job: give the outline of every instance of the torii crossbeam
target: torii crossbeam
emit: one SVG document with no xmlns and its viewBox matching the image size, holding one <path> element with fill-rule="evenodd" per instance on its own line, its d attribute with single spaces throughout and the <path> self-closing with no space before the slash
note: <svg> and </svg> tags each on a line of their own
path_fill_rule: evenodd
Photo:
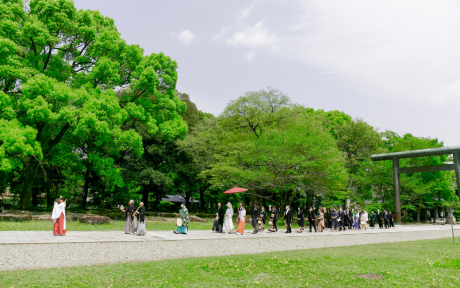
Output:
<svg viewBox="0 0 460 288">
<path fill-rule="evenodd" d="M 395 210 L 394 212 L 395 220 L 395 224 L 401 224 L 400 186 L 400 174 L 403 173 L 429 172 L 436 171 L 450 171 L 455 170 L 457 187 L 460 198 L 460 146 L 454 146 L 452 147 L 446 147 L 436 148 L 398 152 L 374 155 L 370 156 L 373 161 L 393 160 L 394 201 Z M 404 158 L 412 158 L 441 155 L 445 155 L 447 154 L 453 154 L 454 164 L 439 165 L 418 167 L 402 168 L 399 167 L 399 159 Z"/>
</svg>

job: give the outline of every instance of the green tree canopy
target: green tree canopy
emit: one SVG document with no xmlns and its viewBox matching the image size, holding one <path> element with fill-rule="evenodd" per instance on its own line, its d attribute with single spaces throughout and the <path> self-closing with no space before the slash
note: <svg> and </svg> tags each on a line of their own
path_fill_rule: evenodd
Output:
<svg viewBox="0 0 460 288">
<path fill-rule="evenodd" d="M 144 51 L 137 45 L 128 45 L 121 39 L 112 19 L 101 15 L 98 11 L 77 10 L 71 0 L 33 0 L 29 1 L 5 0 L 0 2 L 0 99 L 0 120 L 10 122 L 20 129 L 26 131 L 36 130 L 35 141 L 40 145 L 30 144 L 35 148 L 21 159 L 24 166 L 24 186 L 20 196 L 20 209 L 28 209 L 41 154 L 45 158 L 50 156 L 57 145 L 61 144 L 64 137 L 76 137 L 90 145 L 114 145 L 118 150 L 128 149 L 134 151 L 133 156 L 142 154 L 140 139 L 132 129 L 120 129 L 126 122 L 139 122 L 146 126 L 149 133 L 153 135 L 160 134 L 164 139 L 171 140 L 186 133 L 187 126 L 180 116 L 185 110 L 186 105 L 177 96 L 176 88 L 177 76 L 177 63 L 161 53 L 144 56 Z M 108 169 L 113 165 L 113 160 L 93 154 L 92 159 Z M 3 142 L 0 149 L 11 151 L 10 142 Z M 11 155 L 0 155 L 2 162 Z M 24 134 L 32 132 L 18 132 Z"/>
</svg>

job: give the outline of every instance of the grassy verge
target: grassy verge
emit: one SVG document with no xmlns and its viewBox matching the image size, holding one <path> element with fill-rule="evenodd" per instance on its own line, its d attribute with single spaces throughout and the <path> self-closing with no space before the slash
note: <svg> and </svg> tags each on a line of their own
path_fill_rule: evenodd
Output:
<svg viewBox="0 0 460 288">
<path fill-rule="evenodd" d="M 41 270 L 0 272 L 0 280 L 4 287 L 150 287 L 460 287 L 460 244 L 452 244 L 452 239 L 440 239 L 419 241 L 304 250 L 218 257 L 200 258 L 192 258 L 141 263 L 134 263 Z M 372 280 L 357 278 L 357 274 L 373 273 L 383 276 L 383 279 Z"/>
<path fill-rule="evenodd" d="M 26 221 L 22 222 L 0 221 L 0 231 L 52 231 L 53 227 L 53 222 L 47 221 Z M 118 220 L 111 220 L 109 224 L 93 225 L 77 222 L 73 222 L 69 221 L 65 224 L 68 231 L 122 231 L 125 225 L 124 221 Z M 175 230 L 176 226 L 174 222 L 147 222 L 146 227 L 147 231 L 160 231 Z M 205 223 L 193 222 L 189 223 L 189 230 L 212 230 L 212 221 Z M 246 229 L 253 229 L 251 225 L 246 224 Z M 293 229 L 299 228 L 297 224 L 292 225 Z M 268 229 L 268 223 L 265 228 Z"/>
</svg>

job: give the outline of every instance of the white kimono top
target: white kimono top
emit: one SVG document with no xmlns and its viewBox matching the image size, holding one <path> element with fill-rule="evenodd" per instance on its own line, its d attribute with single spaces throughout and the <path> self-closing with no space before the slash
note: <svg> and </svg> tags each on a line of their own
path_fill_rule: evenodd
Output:
<svg viewBox="0 0 460 288">
<path fill-rule="evenodd" d="M 66 206 L 65 202 L 61 202 L 63 203 L 54 203 L 54 205 L 52 213 L 52 219 L 55 224 L 57 218 L 58 220 L 63 212 L 64 217 L 63 215 L 64 222 L 63 220 L 63 230 L 66 230 L 66 225 L 65 206 Z"/>
<path fill-rule="evenodd" d="M 239 210 L 239 221 L 244 221 L 244 217 L 246 216 L 246 211 L 244 208 L 243 210 Z"/>
</svg>

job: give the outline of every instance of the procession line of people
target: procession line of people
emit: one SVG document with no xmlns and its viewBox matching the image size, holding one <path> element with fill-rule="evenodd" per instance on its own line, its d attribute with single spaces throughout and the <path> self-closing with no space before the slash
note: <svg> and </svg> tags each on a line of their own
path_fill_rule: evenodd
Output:
<svg viewBox="0 0 460 288">
<path fill-rule="evenodd" d="M 329 228 L 333 232 L 338 232 L 347 230 L 362 231 L 375 228 L 375 220 L 377 220 L 380 229 L 387 229 L 394 228 L 393 215 L 390 211 L 385 210 L 381 213 L 379 208 L 375 214 L 373 210 L 369 215 L 366 210 L 359 211 L 359 209 L 350 211 L 350 209 L 342 210 L 342 208 L 332 210 L 321 207 L 315 212 L 313 208 L 309 207 L 305 214 L 301 207 L 298 207 L 297 216 L 297 221 L 299 228 L 296 232 L 301 233 L 305 230 L 305 221 L 308 220 L 309 228 L 309 232 L 323 232 Z M 231 203 L 228 202 L 225 212 L 220 202 L 219 204 L 213 226 L 212 231 L 219 233 L 231 234 L 234 233 L 233 216 L 234 211 Z M 265 231 L 267 212 L 263 206 L 259 209 L 258 204 L 254 204 L 251 213 L 250 222 L 254 229 L 252 234 Z M 275 205 L 269 207 L 269 226 L 268 233 L 278 232 L 277 226 L 280 212 Z M 246 209 L 241 202 L 236 220 L 237 226 L 236 235 L 243 235 L 246 222 Z M 294 212 L 288 204 L 284 213 L 285 233 L 292 233 L 292 227 Z"/>
<path fill-rule="evenodd" d="M 362 212 L 358 209 L 354 211 L 333 208 L 332 211 L 321 206 L 316 213 L 311 206 L 305 214 L 301 207 L 298 207 L 297 216 L 297 221 L 299 228 L 296 232 L 301 233 L 304 231 L 305 221 L 308 220 L 309 228 L 309 232 L 312 232 L 312 228 L 317 232 L 323 232 L 328 229 L 334 232 L 349 230 L 366 230 L 375 228 L 375 220 L 377 220 L 380 229 L 394 229 L 393 214 L 389 211 L 377 209 L 377 214 L 372 211 L 369 215 L 366 210 L 362 210 Z M 278 224 L 280 212 L 275 205 L 270 205 L 268 213 L 263 206 L 259 209 L 258 204 L 255 203 L 250 214 L 251 216 L 250 220 L 253 228 L 252 234 L 265 231 L 267 217 L 269 220 L 268 234 L 278 232 Z M 137 210 L 134 205 L 134 201 L 130 200 L 127 209 L 121 206 L 120 210 L 125 213 L 126 219 L 123 233 L 132 235 L 143 236 L 147 233 L 145 226 L 145 210 L 144 203 L 141 201 Z M 221 203 L 218 203 L 218 208 L 212 230 L 220 233 L 231 234 L 235 232 L 233 217 L 234 211 L 231 203 L 228 201 L 225 213 Z M 55 201 L 52 213 L 52 219 L 54 223 L 53 230 L 53 235 L 59 236 L 63 236 L 67 233 L 65 212 L 66 200 L 62 196 Z M 177 229 L 173 232 L 176 234 L 188 234 L 189 215 L 188 210 L 183 202 L 176 221 Z M 243 203 L 239 203 L 236 232 L 237 235 L 243 235 L 245 232 L 246 217 L 247 213 Z M 292 224 L 294 220 L 294 213 L 290 206 L 287 204 L 284 214 L 285 233 L 292 233 Z M 369 220 L 370 226 L 367 225 Z"/>
</svg>

